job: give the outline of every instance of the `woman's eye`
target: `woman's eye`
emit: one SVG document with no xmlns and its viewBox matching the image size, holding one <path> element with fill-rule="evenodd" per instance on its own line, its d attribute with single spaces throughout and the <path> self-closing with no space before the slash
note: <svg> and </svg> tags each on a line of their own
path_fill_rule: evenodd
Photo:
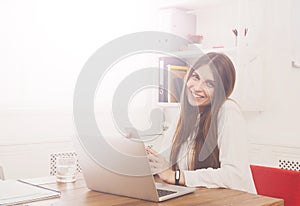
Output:
<svg viewBox="0 0 300 206">
<path fill-rule="evenodd" d="M 206 83 L 207 87 L 212 88 L 214 88 L 214 83 L 210 82 L 208 82 Z"/>
<path fill-rule="evenodd" d="M 194 73 L 193 72 L 191 77 L 196 80 L 199 80 L 200 78 L 198 74 Z"/>
</svg>

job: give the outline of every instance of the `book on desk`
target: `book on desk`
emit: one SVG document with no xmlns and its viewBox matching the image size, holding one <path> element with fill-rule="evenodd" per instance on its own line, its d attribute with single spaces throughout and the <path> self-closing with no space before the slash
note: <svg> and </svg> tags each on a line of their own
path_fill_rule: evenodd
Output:
<svg viewBox="0 0 300 206">
<path fill-rule="evenodd" d="M 31 202 L 41 200 L 60 197 L 61 193 L 58 191 L 54 190 L 44 187 L 20 180 L 6 180 L 4 181 L 0 181 L 0 206 L 5 205 L 12 205 Z"/>
</svg>

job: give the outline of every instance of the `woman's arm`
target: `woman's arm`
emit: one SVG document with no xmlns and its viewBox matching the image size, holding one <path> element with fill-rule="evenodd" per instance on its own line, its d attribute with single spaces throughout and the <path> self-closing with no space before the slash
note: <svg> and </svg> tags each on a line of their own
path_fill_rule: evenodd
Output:
<svg viewBox="0 0 300 206">
<path fill-rule="evenodd" d="M 248 161 L 248 148 L 247 139 L 244 126 L 244 121 L 238 106 L 232 101 L 226 101 L 220 110 L 218 118 L 218 136 L 219 158 L 221 164 L 220 168 L 216 169 L 209 168 L 207 169 L 200 169 L 193 171 L 183 171 L 185 179 L 185 185 L 190 186 L 202 186 L 210 188 L 216 188 L 221 187 L 234 189 L 247 191 L 256 193 L 252 178 Z"/>
</svg>

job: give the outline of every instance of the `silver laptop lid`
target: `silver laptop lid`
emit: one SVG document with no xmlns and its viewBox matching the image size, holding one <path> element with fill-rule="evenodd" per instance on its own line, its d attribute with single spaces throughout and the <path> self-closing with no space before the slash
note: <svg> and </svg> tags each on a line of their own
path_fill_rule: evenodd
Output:
<svg viewBox="0 0 300 206">
<path fill-rule="evenodd" d="M 115 151 L 126 157 L 121 160 L 116 158 L 112 158 L 110 154 L 104 152 L 106 151 L 98 151 L 102 155 L 106 157 L 108 163 L 107 165 L 97 162 L 82 146 L 76 137 L 75 147 L 78 154 L 78 159 L 88 187 L 93 190 L 103 192 L 136 198 L 153 201 L 159 201 L 159 199 L 152 174 L 150 169 L 143 142 L 135 141 L 122 137 L 105 138 L 109 144 Z M 129 174 L 133 171 L 140 171 L 133 174 Z"/>
<path fill-rule="evenodd" d="M 75 143 L 75 147 L 78 154 L 78 159 L 82 169 L 88 188 L 97 191 L 141 199 L 158 202 L 162 201 L 193 192 L 195 191 L 195 188 L 191 188 L 180 186 L 171 185 L 164 183 L 155 183 L 146 154 L 144 145 L 142 141 L 134 140 L 123 137 L 116 138 L 106 138 L 106 146 L 110 146 L 112 150 L 106 150 L 111 152 L 113 151 L 118 153 L 122 156 L 122 160 L 113 157 L 119 156 L 115 154 L 110 154 L 105 151 L 99 150 L 99 154 L 103 155 L 104 159 L 106 159 L 106 163 L 101 162 L 101 163 L 91 156 L 84 148 L 77 139 Z M 172 193 L 164 196 L 159 197 L 157 189 L 173 191 Z"/>
</svg>

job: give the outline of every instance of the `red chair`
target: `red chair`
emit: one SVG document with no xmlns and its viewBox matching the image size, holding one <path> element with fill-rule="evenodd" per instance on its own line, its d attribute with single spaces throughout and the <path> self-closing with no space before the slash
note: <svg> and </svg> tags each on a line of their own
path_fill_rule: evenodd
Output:
<svg viewBox="0 0 300 206">
<path fill-rule="evenodd" d="M 300 172 L 276 168 L 267 167 L 263 166 L 251 165 L 251 169 L 253 178 L 257 192 L 257 194 L 271 197 L 284 199 L 285 206 L 300 206 Z"/>
</svg>

